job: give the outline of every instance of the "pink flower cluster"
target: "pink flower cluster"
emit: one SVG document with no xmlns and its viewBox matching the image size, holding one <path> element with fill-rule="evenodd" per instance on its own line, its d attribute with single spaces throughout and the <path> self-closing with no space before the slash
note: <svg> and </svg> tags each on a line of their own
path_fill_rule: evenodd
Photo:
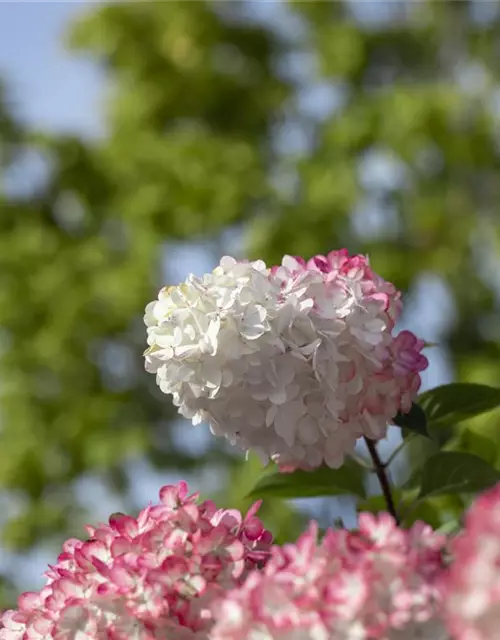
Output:
<svg viewBox="0 0 500 640">
<path fill-rule="evenodd" d="M 272 267 L 271 276 L 280 282 L 284 298 L 294 295 L 311 298 L 314 302 L 310 317 L 326 320 L 326 324 L 318 328 L 320 334 L 336 336 L 329 350 L 325 344 L 315 350 L 314 361 L 315 377 L 329 381 L 325 395 L 327 405 L 336 405 L 339 410 L 334 421 L 330 415 L 327 420 L 328 425 L 337 424 L 334 440 L 338 463 L 343 462 L 342 449 L 339 445 L 344 433 L 343 449 L 347 450 L 363 435 L 375 440 L 385 437 L 387 425 L 397 413 L 409 411 L 421 385 L 420 373 L 428 367 L 428 360 L 421 352 L 426 343 L 409 331 L 403 331 L 394 337 L 393 330 L 402 310 L 401 292 L 371 269 L 367 256 L 350 255 L 347 248 L 312 257 L 307 261 L 300 257 L 285 256 L 281 265 Z M 316 467 L 307 459 L 299 463 L 286 453 L 273 455 L 273 459 L 285 473 L 298 468 L 309 470 Z M 328 441 L 320 441 L 321 449 L 329 450 Z M 311 280 L 314 274 L 321 274 L 321 281 Z M 346 328 L 338 331 L 343 322 Z"/>
<path fill-rule="evenodd" d="M 259 502 L 243 518 L 238 511 L 218 510 L 212 502 L 196 503 L 196 495 L 188 496 L 186 483 L 162 488 L 160 505 L 146 507 L 136 519 L 122 515 L 110 518 L 109 525 L 88 528 L 89 541 L 68 540 L 56 564 L 47 571 L 47 584 L 37 593 L 26 593 L 19 598 L 19 610 L 5 612 L 0 619 L 0 638 L 4 640 L 370 640 L 497 640 L 500 636 L 500 485 L 479 498 L 468 514 L 464 531 L 451 541 L 420 522 L 408 530 L 399 529 L 388 514 L 360 514 L 358 530 L 329 530 L 319 542 L 315 523 L 293 544 L 270 547 L 271 536 L 256 516 Z"/>
<path fill-rule="evenodd" d="M 328 530 L 321 543 L 316 542 L 317 533 L 314 525 L 293 545 L 273 548 L 272 556 L 264 570 L 252 572 L 243 586 L 232 591 L 225 600 L 211 636 L 214 640 L 242 640 L 246 638 L 318 640 L 341 639 L 437 638 L 444 629 L 437 616 L 440 602 L 439 580 L 443 567 L 442 554 L 445 538 L 435 533 L 426 525 L 418 524 L 408 531 L 400 530 L 388 513 L 377 516 L 365 513 L 360 516 L 358 531 Z"/>
<path fill-rule="evenodd" d="M 463 532 L 454 539 L 451 545 L 451 551 L 455 559 L 446 577 L 444 589 L 447 595 L 445 608 L 448 624 L 453 636 L 457 640 L 495 640 L 500 637 L 500 484 L 479 497 L 468 513 Z"/>
<path fill-rule="evenodd" d="M 402 310 L 401 292 L 391 283 L 385 280 L 371 268 L 367 257 L 360 255 L 350 255 L 347 249 L 328 252 L 327 256 L 317 255 L 306 261 L 302 257 L 285 258 L 282 265 L 273 267 L 271 271 L 274 276 L 281 279 L 283 288 L 287 290 L 299 288 L 309 272 L 321 273 L 326 286 L 322 292 L 319 288 L 314 297 L 315 303 L 313 309 L 321 314 L 324 306 L 324 298 L 328 298 L 332 288 L 338 288 L 341 283 L 346 291 L 354 294 L 358 304 L 362 304 L 366 315 L 356 323 L 360 326 L 351 328 L 351 333 L 360 339 L 376 345 L 375 335 L 380 331 L 382 317 L 388 331 L 392 332 Z M 365 399 L 364 409 L 375 415 L 389 413 L 393 417 L 399 411 L 410 411 L 412 400 L 420 387 L 421 381 L 419 374 L 428 367 L 428 359 L 420 353 L 426 344 L 409 331 L 403 331 L 391 341 L 385 350 L 386 354 L 377 353 L 383 365 L 381 369 L 373 377 L 376 382 L 387 382 L 387 390 L 393 391 L 389 398 L 383 389 L 371 384 L 370 388 L 377 387 L 377 393 Z M 366 316 L 371 316 L 371 323 L 366 321 Z M 396 379 L 398 388 L 393 387 Z M 370 340 L 369 333 L 373 333 Z"/>
<path fill-rule="evenodd" d="M 242 582 L 249 570 L 258 566 L 267 556 L 272 537 L 255 515 L 260 503 L 256 503 L 243 518 L 236 510 L 218 510 L 210 500 L 197 506 L 197 494 L 189 496 L 186 483 L 175 486 L 164 486 L 160 492 L 161 505 L 145 508 L 136 519 L 125 515 L 111 516 L 108 526 L 88 527 L 89 541 L 71 539 L 66 542 L 56 564 L 46 573 L 48 583 L 37 593 L 25 593 L 19 599 L 19 610 L 5 612 L 1 618 L 0 638 L 4 640 L 94 640 L 99 639 L 130 640 L 206 638 L 212 623 L 212 606 L 222 593 Z"/>
</svg>

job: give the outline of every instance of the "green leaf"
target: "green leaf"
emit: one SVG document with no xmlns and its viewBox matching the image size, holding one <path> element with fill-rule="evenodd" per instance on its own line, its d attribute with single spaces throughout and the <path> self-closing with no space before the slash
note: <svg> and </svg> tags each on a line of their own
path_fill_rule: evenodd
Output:
<svg viewBox="0 0 500 640">
<path fill-rule="evenodd" d="M 454 425 L 467 419 L 492 410 L 500 406 L 500 389 L 481 384 L 471 383 L 452 383 L 427 391 L 419 396 L 418 403 L 425 412 L 430 427 Z"/>
<path fill-rule="evenodd" d="M 458 493 L 470 493 L 480 491 L 490 487 L 500 481 L 500 472 L 479 457 L 469 453 L 445 451 L 432 456 L 419 471 L 421 479 L 419 498 L 430 496 Z"/>
<path fill-rule="evenodd" d="M 483 435 L 471 429 L 468 428 L 463 430 L 460 434 L 458 445 L 456 448 L 462 451 L 477 455 L 488 463 L 494 465 L 498 456 L 498 445 L 494 440 Z"/>
<path fill-rule="evenodd" d="M 434 528 L 436 528 L 441 525 L 439 509 L 426 500 L 416 503 L 414 492 L 404 492 L 399 489 L 393 489 L 392 493 L 396 506 L 396 510 L 403 519 L 403 523 L 405 527 L 409 527 L 417 520 L 425 522 Z M 375 514 L 382 512 L 387 512 L 387 504 L 383 495 L 374 495 L 365 500 L 359 502 L 356 507 L 358 513 L 365 512 L 369 512 Z"/>
<path fill-rule="evenodd" d="M 420 486 L 420 471 L 423 465 L 429 458 L 438 453 L 441 449 L 439 442 L 433 439 L 419 437 L 415 437 L 405 443 L 404 454 L 408 464 L 401 470 L 401 474 L 399 481 L 404 489 L 414 489 Z"/>
<path fill-rule="evenodd" d="M 331 469 L 325 466 L 311 472 L 299 470 L 292 473 L 282 473 L 278 472 L 263 476 L 252 490 L 248 497 L 266 497 L 299 498 L 349 494 L 364 498 L 366 494 L 364 484 L 364 471 L 362 467 L 349 458 L 340 469 Z"/>
<path fill-rule="evenodd" d="M 387 504 L 384 495 L 373 495 L 359 502 L 356 506 L 357 512 L 367 512 L 375 514 L 387 511 Z M 392 491 L 393 498 L 397 506 L 401 502 L 402 494 L 400 490 L 396 489 Z"/>
<path fill-rule="evenodd" d="M 411 527 L 415 522 L 420 521 L 426 522 L 428 524 L 434 529 L 440 526 L 441 522 L 439 509 L 429 501 L 425 500 L 421 501 L 409 501 L 400 506 L 404 507 L 403 527 Z"/>
<path fill-rule="evenodd" d="M 460 521 L 456 519 L 447 522 L 437 528 L 436 533 L 447 535 L 455 533 L 459 531 L 462 527 Z"/>
<path fill-rule="evenodd" d="M 426 414 L 420 406 L 414 403 L 409 412 L 405 414 L 399 413 L 396 416 L 393 421 L 396 425 L 408 431 L 414 432 L 428 438 L 432 437 L 428 434 Z"/>
</svg>

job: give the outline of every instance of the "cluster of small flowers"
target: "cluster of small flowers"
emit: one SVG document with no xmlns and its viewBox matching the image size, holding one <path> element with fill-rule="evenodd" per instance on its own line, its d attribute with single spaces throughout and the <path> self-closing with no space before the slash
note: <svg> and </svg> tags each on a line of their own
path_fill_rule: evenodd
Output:
<svg viewBox="0 0 500 640">
<path fill-rule="evenodd" d="M 213 272 L 200 278 L 189 276 L 181 286 L 162 288 L 158 300 L 147 305 L 145 317 L 149 347 L 145 354 L 147 370 L 156 374 L 158 384 L 163 392 L 171 395 L 181 414 L 196 423 L 207 422 L 214 434 L 225 436 L 233 444 L 245 450 L 254 449 L 265 460 L 271 458 L 280 464 L 311 469 L 324 463 L 333 468 L 340 467 L 361 436 L 377 440 L 385 437 L 388 424 L 398 411 L 408 411 L 420 385 L 420 372 L 427 367 L 427 360 L 420 352 L 425 344 L 408 331 L 393 336 L 394 325 L 401 311 L 400 293 L 371 270 L 365 256 L 351 256 L 342 249 L 307 261 L 286 255 L 281 266 L 268 269 L 263 261 L 240 262 L 225 256 Z"/>
<path fill-rule="evenodd" d="M 197 494 L 189 496 L 186 483 L 175 486 L 164 486 L 160 492 L 161 505 L 145 508 L 136 519 L 122 514 L 110 518 L 108 525 L 87 528 L 90 539 L 84 542 L 72 538 L 66 542 L 56 564 L 46 573 L 48 583 L 37 593 L 25 593 L 19 599 L 19 610 L 5 612 L 0 619 L 0 639 L 5 640 L 93 640 L 100 639 L 127 640 L 149 640 L 159 638 L 173 640 L 204 639 L 212 624 L 212 604 L 221 594 L 243 581 L 248 571 L 260 565 L 268 555 L 272 537 L 255 515 L 260 503 L 256 503 L 243 518 L 236 510 L 220 510 L 209 500 L 197 506 Z"/>
<path fill-rule="evenodd" d="M 110 524 L 88 529 L 90 541 L 68 540 L 56 564 L 47 571 L 47 584 L 40 592 L 21 595 L 18 610 L 5 612 L 0 618 L 0 640 L 496 640 L 500 636 L 500 486 L 480 497 L 468 514 L 464 531 L 451 541 L 420 522 L 407 531 L 399 528 L 388 514 L 361 514 L 357 531 L 329 530 L 319 543 L 315 524 L 293 544 L 270 547 L 271 536 L 256 516 L 259 503 L 253 506 L 244 519 L 238 511 L 217 510 L 212 501 L 196 505 L 196 495 L 188 496 L 185 483 L 161 489 L 161 505 L 145 508 L 136 519 L 124 515 L 110 518 Z"/>
<path fill-rule="evenodd" d="M 329 530 L 318 545 L 315 525 L 301 537 L 295 545 L 286 545 L 282 548 L 274 547 L 271 558 L 263 571 L 252 573 L 242 587 L 231 592 L 225 600 L 211 636 L 215 640 L 242 640 L 249 637 L 264 640 L 285 639 L 316 640 L 360 640 L 364 639 L 407 640 L 447 638 L 446 631 L 438 616 L 440 604 L 439 580 L 443 569 L 442 553 L 446 540 L 421 523 L 406 531 L 399 529 L 389 514 L 375 516 L 365 513 L 360 516 L 358 531 Z"/>
<path fill-rule="evenodd" d="M 445 580 L 444 590 L 447 595 L 445 608 L 448 624 L 455 640 L 495 640 L 500 637 L 500 484 L 479 497 L 467 514 L 464 530 L 453 540 L 450 551 L 455 560 L 452 564 Z"/>
</svg>

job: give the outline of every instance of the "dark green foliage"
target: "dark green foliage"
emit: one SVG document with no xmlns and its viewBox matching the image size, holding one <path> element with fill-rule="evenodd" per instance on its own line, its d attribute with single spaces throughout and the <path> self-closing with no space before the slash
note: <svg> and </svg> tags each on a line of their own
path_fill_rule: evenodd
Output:
<svg viewBox="0 0 500 640">
<path fill-rule="evenodd" d="M 347 459 L 340 469 L 331 469 L 325 466 L 313 471 L 296 471 L 292 473 L 284 473 L 276 472 L 264 475 L 257 483 L 249 495 L 255 498 L 277 497 L 286 498 L 297 498 L 351 494 L 362 498 L 366 496 L 364 484 L 365 470 L 353 460 Z"/>
</svg>

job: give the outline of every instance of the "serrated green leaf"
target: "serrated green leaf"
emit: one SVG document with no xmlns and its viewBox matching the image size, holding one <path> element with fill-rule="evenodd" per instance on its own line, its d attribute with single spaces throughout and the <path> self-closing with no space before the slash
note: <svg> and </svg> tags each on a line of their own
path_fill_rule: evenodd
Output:
<svg viewBox="0 0 500 640">
<path fill-rule="evenodd" d="M 331 469 L 325 466 L 313 471 L 303 471 L 299 470 L 292 473 L 282 473 L 278 472 L 262 477 L 247 497 L 266 497 L 299 498 L 349 494 L 364 498 L 366 494 L 364 484 L 364 469 L 358 464 L 349 458 L 340 469 Z"/>
<path fill-rule="evenodd" d="M 427 428 L 427 421 L 426 414 L 420 406 L 414 403 L 407 414 L 398 413 L 393 420 L 394 424 L 408 431 L 430 438 Z"/>
<path fill-rule="evenodd" d="M 419 498 L 456 493 L 470 493 L 480 491 L 488 488 L 500 481 L 500 473 L 481 458 L 470 453 L 445 451 L 432 456 L 419 471 L 421 479 Z"/>
<path fill-rule="evenodd" d="M 418 404 L 425 411 L 430 428 L 455 425 L 465 420 L 492 410 L 500 406 L 500 389 L 481 384 L 471 383 L 452 383 L 429 390 L 418 397 Z"/>
</svg>

